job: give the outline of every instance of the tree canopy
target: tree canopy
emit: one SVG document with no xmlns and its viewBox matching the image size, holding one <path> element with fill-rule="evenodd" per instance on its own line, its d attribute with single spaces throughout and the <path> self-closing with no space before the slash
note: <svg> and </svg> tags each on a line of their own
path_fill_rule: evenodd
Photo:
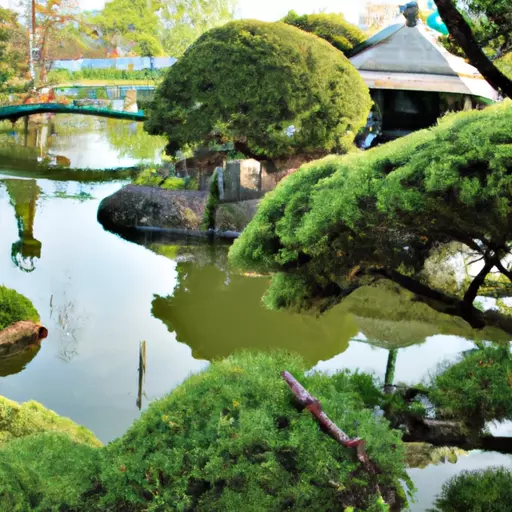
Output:
<svg viewBox="0 0 512 512">
<path fill-rule="evenodd" d="M 237 150 L 249 156 L 272 159 L 302 154 L 321 156 L 331 152 L 346 152 L 352 145 L 356 134 L 366 121 L 371 102 L 368 90 L 359 74 L 342 53 L 317 37 L 285 24 L 243 20 L 230 23 L 208 32 L 199 38 L 176 64 L 171 67 L 156 93 L 145 127 L 151 134 L 165 134 L 169 140 L 168 152 L 173 153 L 187 145 L 233 142 Z"/>
<path fill-rule="evenodd" d="M 483 110 L 447 115 L 438 125 L 368 151 L 340 157 L 330 157 L 307 165 L 281 182 L 274 192 L 264 198 L 255 217 L 230 250 L 230 259 L 236 266 L 249 270 L 275 272 L 265 300 L 269 307 L 304 309 L 317 307 L 323 310 L 338 302 L 362 285 L 383 278 L 391 279 L 416 294 L 423 300 L 442 306 L 446 312 L 462 316 L 476 327 L 484 325 L 482 319 L 472 305 L 480 287 L 494 268 L 510 280 L 512 275 L 503 259 L 510 253 L 511 230 L 509 209 L 512 161 L 512 102 L 507 102 Z M 436 290 L 423 279 L 423 270 L 430 255 L 441 246 L 454 241 L 466 245 L 481 263 L 482 269 L 458 298 Z"/>
<path fill-rule="evenodd" d="M 326 40 L 341 51 L 347 53 L 366 39 L 364 33 L 356 26 L 346 21 L 343 15 L 338 13 L 326 13 L 299 15 L 293 11 L 289 11 L 283 22 L 314 34 L 319 37 Z"/>
<path fill-rule="evenodd" d="M 27 70 L 25 60 L 25 52 L 28 51 L 28 41 L 23 29 L 18 22 L 17 15 L 12 11 L 0 7 L 0 90 L 14 78 L 19 77 Z"/>
</svg>

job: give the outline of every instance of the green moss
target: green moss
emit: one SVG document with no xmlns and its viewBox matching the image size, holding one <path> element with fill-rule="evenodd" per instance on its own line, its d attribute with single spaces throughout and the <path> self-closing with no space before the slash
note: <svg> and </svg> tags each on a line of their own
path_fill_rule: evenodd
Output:
<svg viewBox="0 0 512 512">
<path fill-rule="evenodd" d="M 309 412 L 296 409 L 289 389 L 279 375 L 281 370 L 288 369 L 319 399 L 328 415 L 351 436 L 359 436 L 367 440 L 368 453 L 381 470 L 376 477 L 384 498 L 394 492 L 402 493 L 399 478 L 407 479 L 403 463 L 404 452 L 399 433 L 390 430 L 387 422 L 374 416 L 366 406 L 362 395 L 372 397 L 373 382 L 342 373 L 330 377 L 320 374 L 305 376 L 304 363 L 297 357 L 280 353 L 269 355 L 245 353 L 213 364 L 204 372 L 190 378 L 166 398 L 153 403 L 123 438 L 108 446 L 101 483 L 106 492 L 101 501 L 103 510 L 151 510 L 171 504 L 177 510 L 257 511 L 262 510 L 336 510 L 351 506 L 358 510 L 371 510 L 380 500 L 352 450 L 343 448 L 319 429 Z"/>
<path fill-rule="evenodd" d="M 29 299 L 18 293 L 14 290 L 0 285 L 0 330 L 1 330 L 16 322 L 24 320 L 29 320 L 35 322 L 39 322 L 39 315 Z"/>
<path fill-rule="evenodd" d="M 167 150 L 172 154 L 187 146 L 234 143 L 236 151 L 273 159 L 289 157 L 297 154 L 324 155 L 330 152 L 346 153 L 352 147 L 355 136 L 366 123 L 371 104 L 368 90 L 361 77 L 345 56 L 326 41 L 283 23 L 268 23 L 252 20 L 238 20 L 203 34 L 167 72 L 165 79 L 159 87 L 149 111 L 145 127 L 152 134 L 166 135 L 170 141 Z"/>
<path fill-rule="evenodd" d="M 435 501 L 435 509 L 431 512 L 459 512 L 465 510 L 475 512 L 510 512 L 512 500 L 512 472 L 508 469 L 501 467 L 473 471 L 464 471 L 453 477 L 443 485 L 442 491 Z"/>
<path fill-rule="evenodd" d="M 73 442 L 95 446 L 101 446 L 101 444 L 87 428 L 78 425 L 71 420 L 60 416 L 35 401 L 31 401 L 21 404 L 0 396 L 0 446 L 11 440 L 43 432 L 58 432 L 66 434 Z"/>
<path fill-rule="evenodd" d="M 12 441 L 0 449 L 0 510 L 16 512 L 37 511 L 41 512 L 58 511 L 89 511 L 94 510 L 91 499 L 94 495 L 97 476 L 100 472 L 100 464 L 101 450 L 73 442 L 67 435 L 60 433 L 45 433 Z"/>
<path fill-rule="evenodd" d="M 152 168 L 142 170 L 132 182 L 132 184 L 142 186 L 156 187 L 168 190 L 198 190 L 198 183 L 196 180 L 189 177 L 182 178 L 171 176 L 166 177 L 161 174 L 158 169 Z"/>
</svg>

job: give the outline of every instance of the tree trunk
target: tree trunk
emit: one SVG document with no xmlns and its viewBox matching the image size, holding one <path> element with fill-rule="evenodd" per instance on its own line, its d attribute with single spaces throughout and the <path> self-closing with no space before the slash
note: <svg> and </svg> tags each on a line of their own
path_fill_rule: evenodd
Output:
<svg viewBox="0 0 512 512">
<path fill-rule="evenodd" d="M 453 0 L 435 0 L 440 15 L 449 30 L 450 34 L 465 53 L 471 64 L 477 68 L 482 75 L 491 85 L 505 96 L 512 98 L 512 81 L 505 76 L 491 61 L 485 54 L 475 39 L 469 24 L 456 8 Z"/>
<path fill-rule="evenodd" d="M 465 303 L 466 307 L 471 308 L 480 288 L 484 283 L 487 276 L 492 269 L 495 265 L 495 261 L 494 258 L 490 260 L 487 260 L 483 268 L 473 280 L 464 295 L 463 302 Z"/>
</svg>

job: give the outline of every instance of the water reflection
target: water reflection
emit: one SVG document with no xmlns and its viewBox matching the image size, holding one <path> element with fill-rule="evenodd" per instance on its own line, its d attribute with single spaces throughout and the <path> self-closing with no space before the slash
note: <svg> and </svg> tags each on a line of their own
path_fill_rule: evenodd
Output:
<svg viewBox="0 0 512 512">
<path fill-rule="evenodd" d="M 11 356 L 3 358 L 0 358 L 0 377 L 5 377 L 17 374 L 23 371 L 27 366 L 35 357 L 41 348 L 39 344 L 35 344 L 29 346 L 23 351 Z"/>
<path fill-rule="evenodd" d="M 35 268 L 36 262 L 41 256 L 42 243 L 35 238 L 33 232 L 37 201 L 41 191 L 35 180 L 26 180 L 6 179 L 2 181 L 9 195 L 11 204 L 14 208 L 18 231 L 19 240 L 13 243 L 11 249 L 11 258 L 14 264 L 21 270 L 25 272 L 32 272 Z"/>
<path fill-rule="evenodd" d="M 162 151 L 166 143 L 165 138 L 152 136 L 144 132 L 142 123 L 119 120 L 97 118 L 90 116 L 45 114 L 30 117 L 28 123 L 21 120 L 13 126 L 8 122 L 0 122 L 0 153 L 2 169 L 32 169 L 35 165 L 40 169 L 52 168 L 61 170 L 68 168 L 93 169 L 107 169 L 131 167 L 137 164 L 147 164 L 160 160 Z"/>
<path fill-rule="evenodd" d="M 194 358 L 212 360 L 224 357 L 242 349 L 258 349 L 262 350 L 281 349 L 297 352 L 302 355 L 311 367 L 323 359 L 329 359 L 346 350 L 349 340 L 357 334 L 358 328 L 352 316 L 335 308 L 322 317 L 299 315 L 283 312 L 273 312 L 266 309 L 260 301 L 269 281 L 264 278 L 243 276 L 231 273 L 227 268 L 226 259 L 227 249 L 222 247 L 199 247 L 159 246 L 152 245 L 152 250 L 177 259 L 177 285 L 172 295 L 164 296 L 156 295 L 152 303 L 152 315 L 162 321 L 170 331 L 176 333 L 176 339 L 190 346 Z"/>
</svg>

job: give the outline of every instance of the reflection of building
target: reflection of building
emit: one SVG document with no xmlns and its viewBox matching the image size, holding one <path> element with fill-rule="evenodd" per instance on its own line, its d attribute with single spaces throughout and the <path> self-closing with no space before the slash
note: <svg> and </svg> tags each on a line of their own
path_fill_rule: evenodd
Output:
<svg viewBox="0 0 512 512">
<path fill-rule="evenodd" d="M 36 212 L 36 205 L 40 190 L 35 180 L 6 179 L 3 182 L 9 194 L 14 209 L 18 227 L 18 231 L 20 239 L 12 245 L 11 253 L 12 261 L 22 270 L 29 273 L 35 269 L 35 259 L 39 259 L 41 255 L 41 242 L 35 239 L 33 235 L 33 228 Z"/>
<path fill-rule="evenodd" d="M 381 118 L 384 141 L 435 124 L 438 118 L 447 111 L 455 111 L 473 108 L 498 99 L 498 94 L 485 80 L 476 69 L 462 59 L 451 54 L 438 42 L 438 33 L 425 27 L 420 21 L 411 28 L 401 21 L 379 32 L 353 50 L 350 60 L 359 71 L 368 86 Z"/>
</svg>

